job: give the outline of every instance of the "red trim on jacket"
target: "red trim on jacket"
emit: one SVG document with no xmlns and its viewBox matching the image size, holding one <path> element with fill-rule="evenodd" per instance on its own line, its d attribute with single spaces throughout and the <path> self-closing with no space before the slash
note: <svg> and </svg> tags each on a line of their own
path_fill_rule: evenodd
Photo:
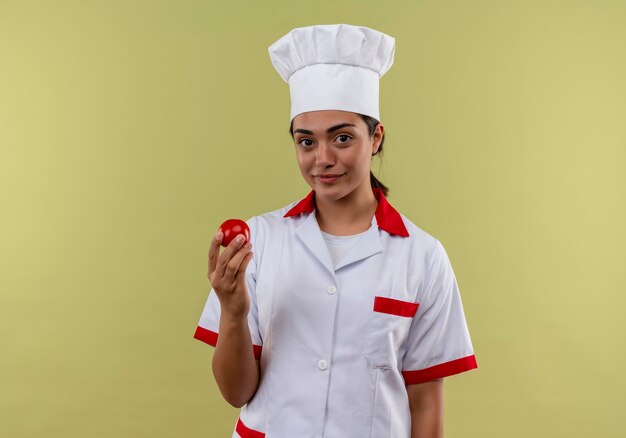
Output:
<svg viewBox="0 0 626 438">
<path fill-rule="evenodd" d="M 204 328 L 200 326 L 197 326 L 193 337 L 210 345 L 214 347 L 216 346 L 218 337 L 218 333 L 212 331 Z M 255 359 L 260 359 L 262 350 L 262 346 L 252 344 Z"/>
<path fill-rule="evenodd" d="M 291 209 L 282 217 L 288 217 L 298 215 L 302 213 L 310 213 L 314 211 L 316 206 L 315 201 L 315 191 L 311 190 L 307 196 L 301 200 Z"/>
<path fill-rule="evenodd" d="M 379 312 L 391 314 L 404 317 L 413 317 L 416 313 L 420 304 L 417 303 L 380 296 L 375 296 L 373 310 Z"/>
<path fill-rule="evenodd" d="M 241 438 L 265 438 L 265 433 L 254 430 L 249 428 L 242 422 L 241 418 L 239 418 L 236 426 L 236 430 L 237 434 L 239 434 Z"/>
<path fill-rule="evenodd" d="M 401 371 L 405 381 L 405 385 L 425 382 L 445 377 L 478 368 L 475 355 L 472 355 L 433 366 L 424 369 L 411 371 Z"/>
<path fill-rule="evenodd" d="M 375 215 L 378 227 L 390 233 L 404 237 L 408 237 L 409 235 L 401 216 L 389 203 L 380 188 L 371 188 L 378 203 Z M 310 213 L 314 211 L 316 206 L 315 201 L 315 191 L 311 189 L 311 192 L 284 215 L 283 217 L 289 217 L 298 215 L 302 213 Z"/>
</svg>

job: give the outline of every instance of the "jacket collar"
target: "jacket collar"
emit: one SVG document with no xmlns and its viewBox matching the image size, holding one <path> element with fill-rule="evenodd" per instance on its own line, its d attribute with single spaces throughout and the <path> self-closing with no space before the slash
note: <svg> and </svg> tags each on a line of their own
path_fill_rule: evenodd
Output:
<svg viewBox="0 0 626 438">
<path fill-rule="evenodd" d="M 374 194 L 378 202 L 377 208 L 375 212 L 376 222 L 379 228 L 384 230 L 391 234 L 398 235 L 404 237 L 408 237 L 409 235 L 401 216 L 391 205 L 386 199 L 380 188 L 372 188 Z M 302 213 L 310 213 L 314 211 L 316 207 L 315 200 L 315 191 L 311 189 L 311 192 L 286 213 L 283 217 L 289 217 L 298 215 Z"/>
</svg>

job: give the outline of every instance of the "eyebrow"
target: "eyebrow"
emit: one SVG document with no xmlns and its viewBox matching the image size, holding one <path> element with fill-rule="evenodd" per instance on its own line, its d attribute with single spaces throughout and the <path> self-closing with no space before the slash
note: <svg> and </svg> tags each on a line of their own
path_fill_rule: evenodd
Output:
<svg viewBox="0 0 626 438">
<path fill-rule="evenodd" d="M 352 127 L 356 127 L 356 125 L 348 123 L 342 123 L 331 127 L 326 130 L 326 133 L 332 133 L 332 132 L 342 128 L 350 126 Z M 304 129 L 297 129 L 294 131 L 294 135 L 296 133 L 300 133 L 310 135 L 314 135 L 313 131 L 308 130 Z"/>
</svg>

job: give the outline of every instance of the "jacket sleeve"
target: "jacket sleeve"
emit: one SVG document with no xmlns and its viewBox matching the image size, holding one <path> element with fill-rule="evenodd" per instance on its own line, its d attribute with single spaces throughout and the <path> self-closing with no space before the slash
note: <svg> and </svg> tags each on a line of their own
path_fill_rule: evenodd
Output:
<svg viewBox="0 0 626 438">
<path fill-rule="evenodd" d="M 419 293 L 420 303 L 411 325 L 407 339 L 407 347 L 402 360 L 402 372 L 406 385 L 425 382 L 464 372 L 477 368 L 477 364 L 464 313 L 456 278 L 447 254 L 438 239 L 427 261 L 428 272 L 425 278 L 423 290 Z"/>
<path fill-rule="evenodd" d="M 257 251 L 256 250 L 257 218 L 253 217 L 246 221 L 250 229 L 250 239 L 253 245 L 254 254 L 246 269 L 245 279 L 250 301 L 250 309 L 248 315 L 248 324 L 251 336 L 255 358 L 260 360 L 263 343 L 260 334 L 258 320 L 258 310 L 256 296 Z M 220 303 L 214 289 L 211 287 L 206 303 L 202 312 L 194 334 L 194 338 L 214 347 L 216 346 L 219 333 Z"/>
</svg>

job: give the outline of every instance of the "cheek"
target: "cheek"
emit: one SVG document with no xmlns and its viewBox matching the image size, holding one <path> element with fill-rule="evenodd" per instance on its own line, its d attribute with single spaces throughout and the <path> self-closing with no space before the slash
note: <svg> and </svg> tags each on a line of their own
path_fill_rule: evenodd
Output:
<svg viewBox="0 0 626 438">
<path fill-rule="evenodd" d="M 369 155 L 361 154 L 355 156 L 353 161 L 354 165 L 354 169 L 357 173 L 362 174 L 369 174 L 371 164 Z"/>
</svg>

